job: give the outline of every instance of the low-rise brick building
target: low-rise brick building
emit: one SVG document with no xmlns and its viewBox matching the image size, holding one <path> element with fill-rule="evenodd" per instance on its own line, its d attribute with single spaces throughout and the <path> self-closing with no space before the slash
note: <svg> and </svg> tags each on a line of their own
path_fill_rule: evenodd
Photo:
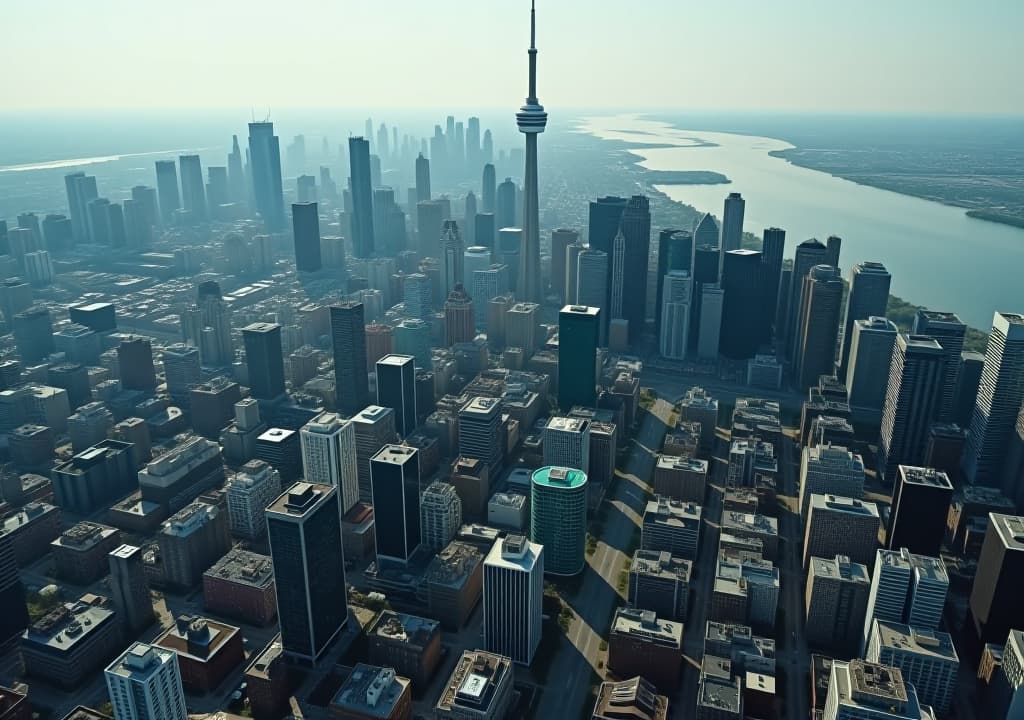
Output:
<svg viewBox="0 0 1024 720">
<path fill-rule="evenodd" d="M 257 625 L 267 625 L 275 618 L 277 611 L 275 584 L 272 562 L 269 557 L 235 547 L 203 573 L 203 587 L 204 605 L 209 610 Z"/>
</svg>

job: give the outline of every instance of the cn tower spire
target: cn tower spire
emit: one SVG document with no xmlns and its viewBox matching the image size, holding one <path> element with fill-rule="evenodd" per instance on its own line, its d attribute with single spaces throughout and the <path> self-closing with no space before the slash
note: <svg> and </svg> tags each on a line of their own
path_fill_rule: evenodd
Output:
<svg viewBox="0 0 1024 720">
<path fill-rule="evenodd" d="M 529 94 L 516 116 L 519 131 L 526 135 L 526 142 L 521 257 L 516 293 L 521 300 L 540 303 L 543 298 L 540 279 L 539 226 L 539 210 L 537 168 L 537 136 L 545 130 L 547 115 L 536 94 L 536 23 L 535 0 L 531 0 L 529 63 Z"/>
</svg>

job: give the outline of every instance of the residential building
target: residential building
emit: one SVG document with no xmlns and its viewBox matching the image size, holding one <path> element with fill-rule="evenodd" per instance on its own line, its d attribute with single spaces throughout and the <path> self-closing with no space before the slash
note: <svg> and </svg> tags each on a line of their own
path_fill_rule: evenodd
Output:
<svg viewBox="0 0 1024 720">
<path fill-rule="evenodd" d="M 105 669 L 104 676 L 115 720 L 187 720 L 188 714 L 177 654 L 169 650 L 140 642 L 135 642 Z"/>
</svg>

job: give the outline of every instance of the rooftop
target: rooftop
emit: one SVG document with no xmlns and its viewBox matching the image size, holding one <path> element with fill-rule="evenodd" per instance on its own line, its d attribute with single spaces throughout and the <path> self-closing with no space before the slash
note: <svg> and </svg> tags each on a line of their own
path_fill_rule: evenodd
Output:
<svg viewBox="0 0 1024 720">
<path fill-rule="evenodd" d="M 633 557 L 630 572 L 685 582 L 689 582 L 693 564 L 688 560 L 675 556 L 666 551 L 642 550 L 636 550 Z"/>
<path fill-rule="evenodd" d="M 377 462 L 382 462 L 399 465 L 403 465 L 415 457 L 417 452 L 415 448 L 407 446 L 394 444 L 389 444 L 384 446 L 373 456 L 372 461 Z"/>
<path fill-rule="evenodd" d="M 701 679 L 698 695 L 698 706 L 715 708 L 724 712 L 739 713 L 741 706 L 741 680 L 737 677 L 731 681 L 705 674 Z"/>
<path fill-rule="evenodd" d="M 647 502 L 644 517 L 646 523 L 648 516 L 661 522 L 687 524 L 700 521 L 702 507 L 694 503 L 671 499 L 664 496 L 658 496 Z"/>
<path fill-rule="evenodd" d="M 551 417 L 546 426 L 546 430 L 576 433 L 581 433 L 586 428 L 588 421 L 579 418 L 563 417 Z"/>
<path fill-rule="evenodd" d="M 425 573 L 425 578 L 428 582 L 455 587 L 463 585 L 483 560 L 483 556 L 477 548 L 469 544 L 456 540 L 451 542 L 436 555 L 430 563 Z"/>
<path fill-rule="evenodd" d="M 162 667 L 172 656 L 171 651 L 166 649 L 140 642 L 135 642 L 107 667 L 106 671 L 124 678 L 144 681 Z"/>
<path fill-rule="evenodd" d="M 953 487 L 946 473 L 942 471 L 931 468 L 903 465 L 898 465 L 899 471 L 904 483 L 951 490 L 952 492 Z"/>
<path fill-rule="evenodd" d="M 358 663 L 344 682 L 331 702 L 332 706 L 361 713 L 368 717 L 388 718 L 401 698 L 408 690 L 410 683 L 408 679 L 397 676 L 393 669 L 374 666 L 362 663 Z"/>
<path fill-rule="evenodd" d="M 376 364 L 381 365 L 395 367 L 403 367 L 411 364 L 415 361 L 414 356 L 394 354 L 389 354 L 379 359 Z"/>
<path fill-rule="evenodd" d="M 214 519 L 219 512 L 218 508 L 198 501 L 195 501 L 176 513 L 162 524 L 161 533 L 166 535 L 187 536 Z"/>
<path fill-rule="evenodd" d="M 616 612 L 610 630 L 611 634 L 624 634 L 633 637 L 640 637 L 661 645 L 669 645 L 681 648 L 683 633 L 683 623 L 658 618 L 654 611 L 620 607 Z"/>
<path fill-rule="evenodd" d="M 478 396 L 471 399 L 459 412 L 460 417 L 470 415 L 489 416 L 500 409 L 501 401 L 496 398 Z"/>
<path fill-rule="evenodd" d="M 202 617 L 187 615 L 176 617 L 175 623 L 155 640 L 154 644 L 163 648 L 175 651 L 178 655 L 202 662 L 209 662 L 221 648 L 240 632 L 239 628 Z"/>
<path fill-rule="evenodd" d="M 386 610 L 379 615 L 377 620 L 368 632 L 370 636 L 378 636 L 391 641 L 399 642 L 418 647 L 425 647 L 435 635 L 439 634 L 440 630 L 439 622 L 435 620 L 412 615 Z"/>
<path fill-rule="evenodd" d="M 270 669 L 279 659 L 283 657 L 283 646 L 279 634 L 257 655 L 254 654 L 249 665 L 246 669 L 245 674 L 263 678 L 268 678 L 270 674 Z"/>
<path fill-rule="evenodd" d="M 277 516 L 300 517 L 307 515 L 317 508 L 330 497 L 333 490 L 332 486 L 302 482 L 297 482 L 284 492 L 267 507 L 267 513 L 271 513 Z"/>
<path fill-rule="evenodd" d="M 270 428 L 258 437 L 258 442 L 279 444 L 283 444 L 297 434 L 294 430 L 279 428 Z"/>
<path fill-rule="evenodd" d="M 266 588 L 274 579 L 272 562 L 270 557 L 246 550 L 236 546 L 226 554 L 205 572 L 204 576 L 244 585 L 260 588 Z"/>
<path fill-rule="evenodd" d="M 107 598 L 86 593 L 76 602 L 64 603 L 35 622 L 23 634 L 24 642 L 46 646 L 51 650 L 60 652 L 69 651 L 76 645 L 95 632 L 114 616 L 114 609 Z"/>
<path fill-rule="evenodd" d="M 468 707 L 479 712 L 486 712 L 489 708 L 498 686 L 512 672 L 510 658 L 477 650 L 465 650 L 457 663 L 437 703 L 437 707 L 444 711 L 450 711 L 454 707 Z"/>
<path fill-rule="evenodd" d="M 811 557 L 809 574 L 819 578 L 829 578 L 857 583 L 870 584 L 872 578 L 864 565 L 850 561 L 849 557 L 843 556 L 837 556 L 833 558 Z"/>
<path fill-rule="evenodd" d="M 539 486 L 561 489 L 571 489 L 581 487 L 587 483 L 587 475 L 582 470 L 548 466 L 536 470 L 532 476 L 532 483 Z"/>
<path fill-rule="evenodd" d="M 810 501 L 811 513 L 816 508 L 827 509 L 833 511 L 878 518 L 879 514 L 877 506 L 873 503 L 863 501 L 859 499 L 827 494 L 812 494 Z"/>
<path fill-rule="evenodd" d="M 59 546 L 77 551 L 87 551 L 118 532 L 115 528 L 110 527 L 87 521 L 78 523 L 62 533 L 60 537 L 54 540 L 51 545 Z"/>
<path fill-rule="evenodd" d="M 499 538 L 492 546 L 485 560 L 486 566 L 499 567 L 505 569 L 527 572 L 532 572 L 537 562 L 542 562 L 543 546 L 532 542 L 522 535 L 509 535 L 504 538 Z"/>
<path fill-rule="evenodd" d="M 952 638 L 948 633 L 933 630 L 918 628 L 913 628 L 909 625 L 887 621 L 875 620 L 873 627 L 872 634 L 877 633 L 881 648 L 888 648 L 921 656 L 927 656 L 932 659 L 960 662 Z"/>
<path fill-rule="evenodd" d="M 603 682 L 600 687 L 593 715 L 602 720 L 665 720 L 668 712 L 668 698 L 657 694 L 655 686 L 640 676 L 619 682 Z"/>
<path fill-rule="evenodd" d="M 595 317 L 600 313 L 599 308 L 580 305 L 566 305 L 560 310 L 561 314 L 577 315 L 581 315 Z"/>
</svg>

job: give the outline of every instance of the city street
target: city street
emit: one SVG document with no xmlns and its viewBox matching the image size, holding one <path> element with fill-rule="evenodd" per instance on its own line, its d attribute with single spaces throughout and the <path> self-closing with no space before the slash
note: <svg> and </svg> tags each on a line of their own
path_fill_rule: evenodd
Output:
<svg viewBox="0 0 1024 720">
<path fill-rule="evenodd" d="M 585 703 L 590 702 L 589 689 L 600 673 L 597 661 L 601 640 L 606 637 L 614 609 L 625 601 L 615 588 L 629 546 L 640 526 L 639 522 L 649 493 L 648 481 L 654 464 L 654 457 L 667 430 L 666 422 L 672 406 L 659 400 L 651 412 L 643 414 L 625 467 L 616 471 L 619 477 L 596 552 L 588 557 L 579 591 L 566 598 L 576 615 L 567 637 L 560 637 L 559 649 L 549 668 L 535 717 L 568 720 L 578 717 Z"/>
</svg>

